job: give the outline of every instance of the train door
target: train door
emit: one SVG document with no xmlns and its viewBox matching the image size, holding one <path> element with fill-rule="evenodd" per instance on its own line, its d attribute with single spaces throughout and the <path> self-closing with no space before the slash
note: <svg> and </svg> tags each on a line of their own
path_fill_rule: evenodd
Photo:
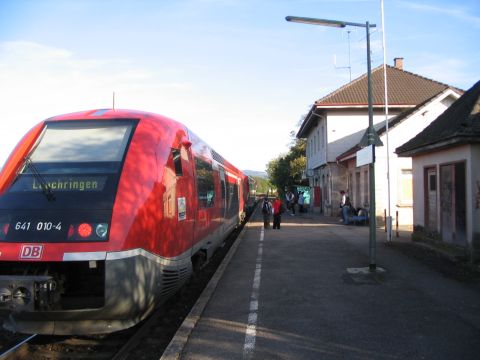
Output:
<svg viewBox="0 0 480 360">
<path fill-rule="evenodd" d="M 181 242 L 185 242 L 186 248 L 191 248 L 193 244 L 195 210 L 195 200 L 191 197 L 195 192 L 193 186 L 193 172 L 190 151 L 182 146 L 178 149 L 172 148 L 173 167 L 175 178 L 175 186 L 169 188 L 167 183 L 167 189 L 166 194 L 171 194 L 173 200 L 172 209 L 176 209 L 171 216 L 178 222 L 174 236 Z M 163 213 L 167 214 L 165 208 Z"/>
<path fill-rule="evenodd" d="M 226 215 L 226 208 L 227 210 L 226 201 L 227 198 L 226 193 L 226 184 L 225 173 L 224 169 L 220 166 L 220 184 L 221 190 L 220 188 L 221 193 L 220 208 L 220 218 L 222 234 L 224 231 L 224 227 Z"/>
<path fill-rule="evenodd" d="M 218 212 L 218 191 L 215 184 L 218 178 L 212 166 L 212 163 L 206 159 L 195 155 L 194 159 L 195 165 L 195 176 L 197 204 L 195 219 L 195 229 L 194 234 L 195 242 L 203 241 L 210 242 L 209 237 L 217 226 Z"/>
</svg>

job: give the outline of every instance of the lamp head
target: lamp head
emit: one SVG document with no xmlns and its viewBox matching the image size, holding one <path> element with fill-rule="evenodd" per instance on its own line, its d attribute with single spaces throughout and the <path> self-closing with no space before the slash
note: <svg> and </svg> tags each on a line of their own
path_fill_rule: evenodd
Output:
<svg viewBox="0 0 480 360">
<path fill-rule="evenodd" d="M 342 28 L 346 26 L 345 22 L 332 20 L 320 19 L 304 17 L 288 16 L 287 15 L 286 20 L 286 21 L 293 22 L 309 24 L 316 25 L 326 26 L 337 27 Z"/>
</svg>

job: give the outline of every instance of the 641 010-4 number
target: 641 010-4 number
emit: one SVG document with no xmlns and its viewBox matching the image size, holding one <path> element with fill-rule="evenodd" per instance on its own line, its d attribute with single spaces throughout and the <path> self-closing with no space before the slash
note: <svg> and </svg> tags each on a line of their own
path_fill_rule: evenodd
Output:
<svg viewBox="0 0 480 360">
<path fill-rule="evenodd" d="M 28 231 L 31 229 L 35 231 L 53 231 L 51 230 L 61 231 L 62 229 L 62 223 L 60 222 L 43 221 L 39 221 L 33 224 L 31 223 L 33 222 L 24 222 L 20 221 L 15 223 L 15 230 L 18 231 Z"/>
</svg>

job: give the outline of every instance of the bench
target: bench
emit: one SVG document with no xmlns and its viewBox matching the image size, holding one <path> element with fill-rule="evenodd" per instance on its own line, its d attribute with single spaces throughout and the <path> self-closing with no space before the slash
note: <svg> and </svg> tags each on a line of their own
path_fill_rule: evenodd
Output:
<svg viewBox="0 0 480 360">
<path fill-rule="evenodd" d="M 360 210 L 359 208 L 357 215 L 349 216 L 349 222 L 352 222 L 356 225 L 364 225 L 368 224 L 368 220 L 369 220 L 368 216 L 368 212 L 366 209 L 362 208 Z"/>
</svg>

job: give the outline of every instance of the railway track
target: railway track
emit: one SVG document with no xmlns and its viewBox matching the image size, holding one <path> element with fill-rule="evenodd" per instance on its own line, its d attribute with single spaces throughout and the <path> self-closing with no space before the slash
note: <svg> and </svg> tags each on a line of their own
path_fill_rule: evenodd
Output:
<svg viewBox="0 0 480 360">
<path fill-rule="evenodd" d="M 31 336 L 7 335 L 15 338 L 6 343 L 0 343 L 0 360 L 21 360 L 26 359 L 30 360 L 67 359 L 124 360 L 129 359 L 142 360 L 159 359 L 177 330 L 193 306 L 214 273 L 243 228 L 243 224 L 230 234 L 222 247 L 218 249 L 208 264 L 199 272 L 175 295 L 159 308 L 145 321 L 130 329 L 110 334 L 89 336 L 55 336 L 35 335 Z M 0 337 L 5 333 L 1 330 Z"/>
</svg>

